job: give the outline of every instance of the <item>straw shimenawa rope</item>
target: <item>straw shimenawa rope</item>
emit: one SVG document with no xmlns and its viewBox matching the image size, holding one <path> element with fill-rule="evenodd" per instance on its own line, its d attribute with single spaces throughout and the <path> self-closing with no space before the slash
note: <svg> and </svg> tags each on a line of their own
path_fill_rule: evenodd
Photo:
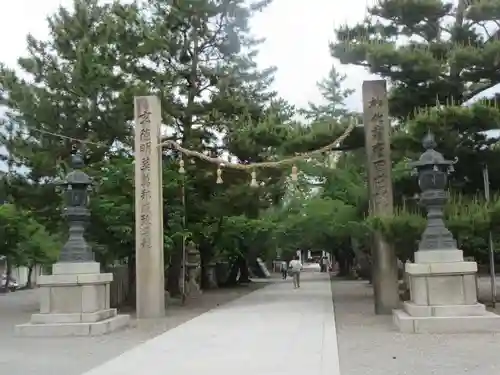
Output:
<svg viewBox="0 0 500 375">
<path fill-rule="evenodd" d="M 345 140 L 356 126 L 356 122 L 351 122 L 342 135 L 334 141 L 325 146 L 310 152 L 304 153 L 290 157 L 285 158 L 278 161 L 273 161 L 243 164 L 232 163 L 222 159 L 209 157 L 199 152 L 184 148 L 176 142 L 172 140 L 168 140 L 159 144 L 159 146 L 167 146 L 172 148 L 189 157 L 195 157 L 202 160 L 228 168 L 243 170 L 251 170 L 263 168 L 278 168 L 282 166 L 292 164 L 310 157 L 330 151 Z"/>
<path fill-rule="evenodd" d="M 273 161 L 244 164 L 232 163 L 222 159 L 209 157 L 199 152 L 187 149 L 183 147 L 176 142 L 171 140 L 168 140 L 159 144 L 158 147 L 166 146 L 170 147 L 189 157 L 195 157 L 199 159 L 204 160 L 210 163 L 218 165 L 218 169 L 222 167 L 243 170 L 253 170 L 263 168 L 278 168 L 282 166 L 296 163 L 297 161 L 301 161 L 319 154 L 330 151 L 345 140 L 356 126 L 356 122 L 352 121 L 342 135 L 334 141 L 321 148 L 308 152 L 285 158 L 278 161 Z M 53 133 L 39 129 L 34 128 L 29 130 L 56 137 L 69 140 L 83 144 L 89 144 L 101 147 L 109 147 L 109 145 L 102 143 L 79 139 L 59 134 Z M 218 183 L 222 183 L 222 178 L 218 179 Z M 183 161 L 181 161 L 181 169 L 183 169 Z M 294 166 L 295 173 L 292 173 L 296 175 L 296 167 Z M 219 171 L 217 177 L 221 177 Z"/>
</svg>

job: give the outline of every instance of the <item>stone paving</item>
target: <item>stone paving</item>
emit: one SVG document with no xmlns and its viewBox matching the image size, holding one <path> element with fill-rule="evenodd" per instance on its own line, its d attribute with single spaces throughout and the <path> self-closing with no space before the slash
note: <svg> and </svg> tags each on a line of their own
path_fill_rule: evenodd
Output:
<svg viewBox="0 0 500 375">
<path fill-rule="evenodd" d="M 12 335 L 14 325 L 28 320 L 31 313 L 37 310 L 36 291 L 19 292 L 0 297 L 0 373 L 12 375 L 140 375 L 146 367 L 150 375 L 170 373 L 177 375 L 188 375 L 201 371 L 208 374 L 323 375 L 339 375 L 353 375 L 479 375 L 500 373 L 500 334 L 455 334 L 451 335 L 401 334 L 394 329 L 391 316 L 376 316 L 373 312 L 372 289 L 367 282 L 334 279 L 331 286 L 327 275 L 316 272 L 304 272 L 301 289 L 293 290 L 291 280 L 271 284 L 226 304 L 221 299 L 220 306 L 199 316 L 203 311 L 185 312 L 183 318 L 173 316 L 160 320 L 142 321 L 134 328 L 105 336 L 89 338 L 17 338 Z M 332 294 L 335 306 L 335 327 L 332 301 Z"/>
<path fill-rule="evenodd" d="M 332 283 L 332 291 L 335 308 L 341 371 L 342 375 L 485 375 L 500 374 L 500 334 L 450 334 L 446 335 L 430 334 L 401 334 L 395 330 L 391 316 L 376 316 L 373 311 L 372 287 L 365 281 L 346 281 L 335 278 Z"/>
<path fill-rule="evenodd" d="M 122 375 L 142 373 L 146 367 L 151 375 L 169 373 L 178 375 L 191 374 L 200 369 L 221 375 L 238 373 L 242 375 L 259 373 L 272 375 L 287 374 L 337 375 L 339 366 L 330 285 L 328 275 L 315 272 L 304 272 L 301 289 L 294 290 L 290 279 L 272 283 L 253 292 L 228 303 L 227 290 L 222 297 L 216 294 L 210 296 L 211 306 L 200 306 L 185 312 L 170 306 L 165 319 L 138 321 L 132 328 L 101 337 L 45 338 L 20 338 L 14 336 L 14 326 L 29 320 L 31 314 L 38 309 L 37 290 L 23 291 L 0 296 L 0 373 L 12 375 L 72 375 L 99 374 L 102 368 L 107 375 L 118 374 Z M 317 271 L 317 265 L 306 266 L 307 271 Z M 235 291 L 234 299 L 241 292 Z"/>
<path fill-rule="evenodd" d="M 96 337 L 50 338 L 22 338 L 14 336 L 14 325 L 26 322 L 30 319 L 31 314 L 38 311 L 38 299 L 37 290 L 20 291 L 4 295 L 0 294 L 0 374 L 19 375 L 80 375 L 84 372 L 158 335 L 176 327 L 218 306 L 240 297 L 255 289 L 263 288 L 262 284 L 254 283 L 248 287 L 215 290 L 205 294 L 196 300 L 188 302 L 186 306 L 169 305 L 164 319 L 135 321 L 132 328 L 104 336 Z"/>
<path fill-rule="evenodd" d="M 329 278 L 327 274 L 304 272 L 301 289 L 293 289 L 290 280 L 270 285 L 200 316 L 143 344 L 88 372 L 84 375 L 136 375 L 141 373 L 147 368 L 150 375 L 164 374 L 187 375 L 199 373 L 226 375 L 238 374 L 243 375 L 257 374 L 274 375 L 339 375 L 336 336 Z"/>
</svg>

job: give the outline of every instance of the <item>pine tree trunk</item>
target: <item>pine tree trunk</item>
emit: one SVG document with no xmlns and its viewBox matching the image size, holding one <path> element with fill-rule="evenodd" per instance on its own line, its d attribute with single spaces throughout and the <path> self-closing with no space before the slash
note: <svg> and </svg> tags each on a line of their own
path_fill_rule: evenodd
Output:
<svg viewBox="0 0 500 375">
<path fill-rule="evenodd" d="M 169 268 L 168 269 L 167 285 L 167 289 L 171 297 L 176 297 L 181 295 L 180 282 L 182 267 L 183 256 L 182 251 L 182 245 L 180 246 L 175 246 L 171 255 Z"/>
<path fill-rule="evenodd" d="M 337 259 L 339 267 L 338 276 L 344 277 L 349 275 L 350 271 L 349 263 L 346 255 L 344 251 L 340 250 L 337 255 Z"/>
<path fill-rule="evenodd" d="M 135 254 L 132 254 L 127 257 L 127 265 L 128 269 L 127 271 L 128 283 L 127 300 L 129 305 L 136 308 L 136 269 Z"/>
<path fill-rule="evenodd" d="M 10 260 L 7 256 L 6 258 L 6 279 L 3 288 L 0 288 L 0 292 L 3 293 L 9 293 L 10 291 L 9 286 L 11 278 L 12 270 L 12 265 Z"/>
<path fill-rule="evenodd" d="M 248 267 L 248 263 L 246 259 L 245 258 L 240 256 L 237 262 L 240 274 L 240 276 L 238 280 L 239 283 L 249 283 L 250 281 Z"/>
<path fill-rule="evenodd" d="M 199 248 L 200 252 L 201 272 L 201 278 L 200 283 L 201 289 L 208 289 L 209 287 L 209 282 L 207 272 L 207 267 L 210 262 L 212 257 L 213 251 L 210 245 L 211 244 L 202 243 Z"/>
<path fill-rule="evenodd" d="M 192 31 L 191 36 L 193 43 L 191 67 L 188 79 L 189 87 L 185 112 L 186 116 L 182 119 L 183 133 L 182 145 L 188 148 L 190 147 L 191 137 L 191 133 L 193 122 L 193 107 L 196 105 L 195 100 L 198 93 L 198 87 L 197 83 L 198 73 L 198 56 L 200 52 L 198 49 L 198 38 L 197 31 L 194 27 Z M 181 243 L 181 246 L 176 246 L 172 255 L 171 253 L 170 264 L 168 270 L 167 285 L 167 289 L 171 297 L 178 296 L 182 294 L 180 287 L 180 282 L 181 278 L 186 276 L 180 274 L 184 271 L 185 274 L 185 266 L 182 265 L 183 259 L 183 247 Z M 184 210 L 186 210 L 186 197 L 184 193 Z M 186 219 L 185 217 L 184 228 L 186 230 Z"/>
<path fill-rule="evenodd" d="M 239 265 L 238 261 L 235 261 L 231 266 L 229 274 L 226 281 L 221 285 L 226 286 L 232 286 L 236 285 L 238 281 L 238 277 Z"/>
<path fill-rule="evenodd" d="M 215 246 L 222 233 L 223 227 L 224 218 L 225 217 L 221 216 L 218 221 L 217 231 L 215 233 L 211 242 L 203 239 L 199 247 L 200 252 L 201 270 L 201 288 L 206 289 L 210 288 L 210 283 L 209 278 L 207 274 L 208 266 L 212 261 L 215 254 Z"/>
<path fill-rule="evenodd" d="M 35 264 L 30 264 L 29 268 L 28 266 L 28 270 L 27 279 L 26 288 L 31 289 L 33 288 L 32 281 L 33 268 L 35 267 Z"/>
</svg>

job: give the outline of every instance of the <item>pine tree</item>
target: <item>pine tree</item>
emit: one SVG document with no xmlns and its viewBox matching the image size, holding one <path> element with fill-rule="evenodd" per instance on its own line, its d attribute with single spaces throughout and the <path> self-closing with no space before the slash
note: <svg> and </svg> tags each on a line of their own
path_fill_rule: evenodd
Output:
<svg viewBox="0 0 500 375">
<path fill-rule="evenodd" d="M 72 9 L 60 8 L 48 21 L 50 39 L 40 40 L 29 34 L 27 38 L 27 55 L 18 59 L 18 72 L 0 63 L 0 103 L 5 106 L 8 123 L 15 127 L 15 137 L 2 137 L 1 142 L 7 149 L 8 154 L 27 177 L 15 185 L 16 189 L 11 189 L 17 205 L 32 211 L 36 218 L 54 232 L 61 232 L 60 198 L 51 182 L 56 178 L 64 176 L 69 155 L 74 146 L 74 138 L 92 142 L 85 145 L 89 165 L 106 158 L 113 146 L 130 144 L 129 138 L 131 131 L 131 109 L 133 105 L 133 96 L 141 82 L 123 74 L 120 68 L 134 59 L 134 50 L 138 43 L 133 34 L 126 31 L 138 16 L 138 8 L 134 5 L 121 5 L 117 3 L 102 5 L 96 0 L 87 1 L 75 0 Z"/>
<path fill-rule="evenodd" d="M 494 109 L 481 106 L 466 109 L 459 107 L 478 94 L 500 83 L 499 65 L 500 45 L 500 26 L 497 21 L 500 11 L 500 0 L 478 1 L 459 0 L 453 3 L 439 0 L 385 0 L 368 9 L 369 15 L 363 22 L 352 27 L 344 26 L 337 30 L 337 42 L 331 43 L 331 53 L 343 63 L 361 66 L 389 81 L 389 111 L 398 121 L 392 140 L 393 159 L 397 162 L 417 158 L 422 151 L 421 139 L 429 129 L 434 132 L 441 152 L 449 159 L 457 157 L 459 161 L 450 180 L 452 188 L 464 193 L 474 193 L 482 191 L 483 185 L 481 166 L 488 162 L 491 171 L 500 169 L 492 161 L 498 160 L 498 152 L 491 147 L 499 138 L 484 133 L 498 128 L 498 112 Z M 395 191 L 410 196 L 417 192 L 413 179 L 409 176 L 396 182 Z M 491 173 L 491 189 L 500 189 L 500 180 L 494 177 L 499 173 Z"/>
<path fill-rule="evenodd" d="M 345 107 L 345 100 L 355 91 L 351 89 L 346 89 L 342 87 L 342 85 L 347 77 L 338 72 L 335 66 L 333 65 L 326 78 L 316 84 L 325 103 L 326 104 L 321 104 L 309 103 L 308 108 L 301 111 L 302 115 L 311 120 L 320 122 L 324 121 L 339 120 L 343 119 L 350 113 Z"/>
<path fill-rule="evenodd" d="M 149 39 L 149 43 L 163 43 L 166 24 L 171 31 L 166 49 L 158 49 L 156 54 L 150 57 L 157 64 L 168 66 L 168 70 L 175 79 L 171 80 L 170 94 L 161 92 L 168 104 L 164 106 L 164 117 L 172 119 L 173 132 L 172 137 L 188 148 L 199 150 L 213 157 L 217 157 L 228 151 L 242 162 L 260 161 L 266 148 L 259 137 L 259 126 L 268 113 L 269 101 L 276 95 L 268 89 L 275 69 L 258 70 L 254 60 L 260 41 L 253 39 L 247 23 L 254 12 L 262 10 L 270 1 L 263 1 L 251 3 L 241 0 L 199 1 L 195 0 L 173 1 L 161 0 L 148 2 L 147 14 L 151 15 L 152 34 L 157 36 Z M 245 214 L 255 217 L 259 215 L 259 195 L 245 193 L 240 184 L 248 184 L 248 175 L 230 174 L 225 178 L 225 186 L 236 185 L 233 189 L 225 187 L 227 196 L 233 204 L 221 213 L 221 200 L 214 197 L 214 177 L 199 168 L 188 167 L 186 186 L 186 209 L 188 226 L 195 233 L 200 247 L 203 265 L 208 262 L 214 251 L 214 231 L 219 233 L 222 216 Z M 182 254 L 179 247 L 171 255 L 169 274 L 169 291 L 176 295 Z M 280 136 L 271 131 L 271 124 L 265 123 L 268 144 L 271 133 Z M 240 259 L 236 262 L 242 266 L 242 274 L 247 272 L 245 263 Z M 151 74 L 159 76 L 157 71 Z"/>
<path fill-rule="evenodd" d="M 26 80 L 3 65 L 0 70 L 0 95 L 9 117 L 24 133 L 9 146 L 9 151 L 22 159 L 31 179 L 50 181 L 61 172 L 60 160 L 66 160 L 74 143 L 66 137 L 86 140 L 89 173 L 102 174 L 102 162 L 115 159 L 113 148 L 120 147 L 130 151 L 132 123 L 133 99 L 134 95 L 157 95 L 161 99 L 163 124 L 170 127 L 170 137 L 187 147 L 215 157 L 229 151 L 243 163 L 261 160 L 269 155 L 270 145 L 276 154 L 282 141 L 289 136 L 285 125 L 278 126 L 285 106 L 271 104 L 275 94 L 270 89 L 274 68 L 259 70 L 254 60 L 260 42 L 252 37 L 248 22 L 253 13 L 262 10 L 270 1 L 250 3 L 242 0 L 151 0 L 140 5 L 115 3 L 101 5 L 97 0 L 75 0 L 72 10 L 62 8 L 49 20 L 50 38 L 44 42 L 28 36 L 28 57 L 19 60 L 20 69 L 31 78 Z M 271 185 L 248 194 L 248 174 L 230 173 L 224 178 L 226 192 L 222 198 L 216 196 L 215 167 L 193 160 L 194 164 L 186 163 L 186 199 L 187 229 L 197 238 L 204 263 L 213 253 L 216 233 L 220 231 L 221 216 L 245 214 L 258 217 L 260 205 L 269 204 L 268 195 L 279 196 L 280 190 Z M 178 220 L 173 213 L 179 212 L 177 192 L 169 190 L 165 197 L 165 213 L 166 237 L 179 239 L 179 232 L 171 222 Z M 170 253 L 169 290 L 173 295 L 177 294 L 181 255 L 178 250 Z M 179 154 L 170 150 L 165 153 L 164 168 L 171 171 L 177 167 Z M 269 177 L 279 182 L 282 171 L 269 172 Z M 90 233 L 90 237 L 104 239 L 111 236 Z M 281 114 L 270 119 L 276 111 Z"/>
<path fill-rule="evenodd" d="M 123 40 L 121 36 L 126 35 L 127 23 L 136 18 L 137 10 L 135 6 L 112 4 L 100 6 L 97 0 L 86 1 L 76 0 L 71 11 L 62 7 L 49 20 L 50 39 L 46 41 L 38 40 L 30 34 L 27 38 L 28 56 L 19 58 L 18 65 L 26 80 L 4 65 L 0 66 L 0 97 L 7 108 L 7 114 L 11 121 L 16 124 L 23 134 L 16 144 L 11 145 L 9 152 L 24 158 L 24 164 L 33 178 L 55 177 L 58 173 L 58 161 L 67 159 L 73 145 L 71 138 L 81 139 L 106 145 L 106 147 L 88 147 L 89 162 L 100 161 L 116 142 L 126 143 L 130 134 L 130 110 L 136 83 L 117 69 L 133 57 L 129 53 L 136 45 L 136 40 Z M 51 135 L 51 133 L 68 137 L 64 138 Z"/>
<path fill-rule="evenodd" d="M 369 71 L 389 80 L 391 85 L 390 108 L 391 114 L 402 119 L 415 114 L 415 110 L 419 108 L 450 104 L 462 104 L 479 93 L 500 83 L 498 56 L 500 52 L 500 27 L 496 20 L 500 14 L 500 0 L 478 1 L 459 0 L 454 4 L 448 1 L 434 0 L 383 0 L 368 9 L 369 16 L 362 22 L 352 27 L 344 26 L 337 30 L 337 42 L 331 43 L 331 53 L 343 63 L 367 67 Z"/>
</svg>

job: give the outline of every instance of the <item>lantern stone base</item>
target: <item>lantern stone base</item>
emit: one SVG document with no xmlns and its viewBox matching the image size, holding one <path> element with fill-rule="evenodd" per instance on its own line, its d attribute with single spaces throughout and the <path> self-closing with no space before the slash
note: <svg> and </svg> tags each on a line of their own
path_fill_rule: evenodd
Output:
<svg viewBox="0 0 500 375">
<path fill-rule="evenodd" d="M 216 264 L 214 263 L 208 263 L 206 271 L 206 275 L 208 283 L 208 288 L 211 289 L 216 289 L 218 288 L 218 284 L 216 276 Z"/>
<path fill-rule="evenodd" d="M 110 309 L 110 284 L 114 275 L 110 273 L 100 273 L 100 265 L 94 261 L 87 263 L 55 263 L 52 268 L 53 274 L 40 276 L 38 282 L 40 289 L 40 312 L 33 314 L 29 323 L 18 325 L 14 328 L 18 336 L 37 336 L 41 337 L 54 336 L 93 336 L 106 334 L 129 325 L 130 317 L 126 315 L 117 315 L 116 309 Z"/>
<path fill-rule="evenodd" d="M 478 303 L 477 298 L 476 280 L 477 262 L 464 262 L 462 251 L 458 250 L 443 250 L 441 251 L 420 251 L 415 254 L 415 259 L 419 263 L 406 263 L 405 268 L 409 282 L 411 301 L 405 302 L 402 310 L 394 310 L 393 315 L 394 323 L 401 332 L 410 333 L 457 333 L 480 332 L 500 332 L 500 316 L 486 310 L 484 305 Z"/>
<path fill-rule="evenodd" d="M 202 295 L 202 291 L 199 284 L 197 283 L 196 278 L 197 278 L 199 269 L 198 270 L 197 265 L 193 266 L 194 265 L 187 264 L 188 272 L 187 270 L 188 275 L 188 279 L 185 285 L 185 294 L 187 298 L 197 298 L 201 296 Z"/>
</svg>

